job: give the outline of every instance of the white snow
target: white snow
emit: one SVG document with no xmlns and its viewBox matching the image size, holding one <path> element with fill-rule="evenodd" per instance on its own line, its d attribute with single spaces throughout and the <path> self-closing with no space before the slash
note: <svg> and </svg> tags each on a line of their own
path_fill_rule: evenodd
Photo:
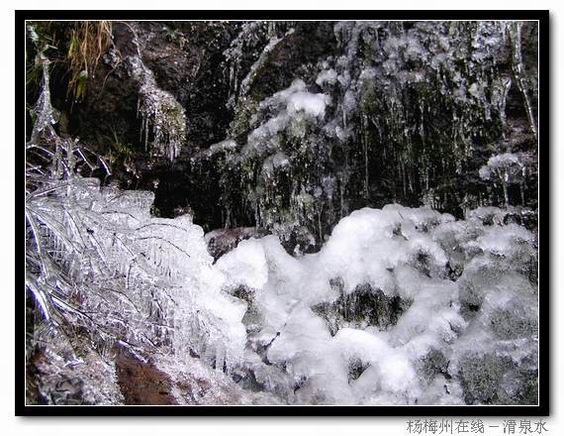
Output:
<svg viewBox="0 0 564 436">
<path fill-rule="evenodd" d="M 229 286 L 244 285 L 252 292 L 257 310 L 262 316 L 260 332 L 250 341 L 267 347 L 267 358 L 270 363 L 283 367 L 294 382 L 299 382 L 299 389 L 287 400 L 299 403 L 355 404 L 359 403 L 402 404 L 418 402 L 462 403 L 461 388 L 454 379 L 447 381 L 440 374 L 428 381 L 418 373 L 420 362 L 433 350 L 439 350 L 450 357 L 454 369 L 468 349 L 489 350 L 498 343 L 488 320 L 507 309 L 522 323 L 533 323 L 536 305 L 533 286 L 520 272 L 506 273 L 507 268 L 520 269 L 528 260 L 522 254 L 534 241 L 533 235 L 520 226 L 485 226 L 476 221 L 455 221 L 453 217 L 427 208 L 412 209 L 391 204 L 381 210 L 365 208 L 354 212 L 340 221 L 319 253 L 294 258 L 285 252 L 275 236 L 241 242 L 237 248 L 220 259 L 216 266 L 227 278 Z M 352 294 L 358 286 L 368 283 L 372 289 L 381 289 L 385 295 L 397 296 L 410 303 L 408 309 L 390 329 L 383 331 L 369 325 L 363 328 L 340 328 L 333 337 L 327 324 L 312 308 L 317 304 L 334 302 L 340 295 L 329 283 L 335 276 L 343 280 L 345 294 Z M 459 254 L 458 246 L 465 250 L 461 262 L 468 266 L 459 282 L 463 285 L 483 286 L 481 316 L 471 321 L 462 316 L 458 282 L 446 278 L 446 266 L 453 255 Z M 358 362 L 366 368 L 357 380 L 349 380 L 349 367 L 354 362 Z M 445 399 L 439 390 L 439 383 L 446 385 L 453 395 Z M 504 255 L 516 262 L 510 266 L 498 258 Z M 518 346 L 507 350 L 511 356 L 517 356 Z M 492 277 L 500 277 L 499 285 L 491 284 Z M 489 345 L 480 344 L 486 337 Z M 485 267 L 490 272 L 484 276 Z"/>
<path fill-rule="evenodd" d="M 287 109 L 289 114 L 293 114 L 299 111 L 303 111 L 307 114 L 313 117 L 323 117 L 325 114 L 325 109 L 330 100 L 330 99 L 327 95 L 319 93 L 315 94 L 307 92 L 297 92 L 292 94 L 288 100 Z"/>
<path fill-rule="evenodd" d="M 321 71 L 318 75 L 316 79 L 316 83 L 320 86 L 322 86 L 326 84 L 333 85 L 337 82 L 337 78 L 338 74 L 335 70 L 331 68 L 331 69 Z"/>
</svg>

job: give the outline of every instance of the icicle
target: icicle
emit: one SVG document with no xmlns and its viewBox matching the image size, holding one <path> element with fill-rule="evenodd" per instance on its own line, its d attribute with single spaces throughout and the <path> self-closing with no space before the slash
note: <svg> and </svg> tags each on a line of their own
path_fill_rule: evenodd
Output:
<svg viewBox="0 0 564 436">
<path fill-rule="evenodd" d="M 522 58 L 521 36 L 522 22 L 513 22 L 510 27 L 510 38 L 512 42 L 513 63 L 512 68 L 515 79 L 519 90 L 522 96 L 529 123 L 531 130 L 537 139 L 537 124 L 533 112 L 533 108 L 529 97 L 525 79 L 525 70 Z"/>
<path fill-rule="evenodd" d="M 364 182 L 365 188 L 365 197 L 368 201 L 369 197 L 369 172 L 368 149 L 368 141 L 366 123 L 367 125 L 366 115 L 362 115 L 362 134 L 364 150 L 364 160 L 365 178 Z"/>
<path fill-rule="evenodd" d="M 155 78 L 151 70 L 146 67 L 140 56 L 130 56 L 128 60 L 132 76 L 139 82 L 138 112 L 142 117 L 142 126 L 145 136 L 145 149 L 148 149 L 149 127 L 153 136 L 153 146 L 158 153 L 167 157 L 172 161 L 178 156 L 181 145 L 186 141 L 186 117 L 184 109 L 171 94 L 158 88 Z"/>
</svg>

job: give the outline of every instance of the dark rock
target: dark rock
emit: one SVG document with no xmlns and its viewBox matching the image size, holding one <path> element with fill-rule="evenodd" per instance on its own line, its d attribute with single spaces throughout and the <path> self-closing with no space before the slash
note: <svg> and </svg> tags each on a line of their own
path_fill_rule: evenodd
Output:
<svg viewBox="0 0 564 436">
<path fill-rule="evenodd" d="M 438 375 L 443 375 L 447 380 L 452 378 L 448 370 L 449 365 L 449 361 L 441 351 L 433 348 L 429 352 L 428 354 L 421 359 L 420 363 L 422 374 L 429 380 L 431 380 Z"/>
<path fill-rule="evenodd" d="M 312 307 L 312 310 L 326 321 L 333 336 L 340 328 L 347 327 L 360 328 L 368 326 L 374 326 L 384 330 L 388 329 L 396 324 L 401 315 L 408 309 L 411 303 L 398 296 L 389 296 L 379 289 L 374 289 L 368 284 L 358 286 L 351 294 L 343 294 L 331 303 L 322 303 Z M 333 279 L 332 284 L 337 287 L 342 286 L 342 281 L 338 279 Z"/>
<path fill-rule="evenodd" d="M 353 359 L 353 360 L 349 362 L 348 369 L 348 379 L 349 383 L 353 381 L 358 379 L 362 374 L 369 366 L 368 364 L 364 363 L 359 359 Z"/>
<path fill-rule="evenodd" d="M 208 245 L 208 251 L 212 256 L 216 260 L 223 255 L 235 248 L 241 241 L 255 237 L 261 237 L 267 234 L 265 230 L 252 227 L 239 227 L 241 228 L 223 229 L 217 229 L 210 232 L 205 235 L 205 239 Z"/>
<path fill-rule="evenodd" d="M 147 405 L 168 405 L 179 404 L 171 392 L 174 385 L 170 375 L 160 370 L 148 359 L 135 354 L 125 348 L 120 347 L 115 360 L 118 383 L 124 398 L 124 404 Z"/>
<path fill-rule="evenodd" d="M 537 404 L 538 382 L 536 368 L 530 368 L 528 362 L 524 362 L 518 365 L 507 356 L 489 353 L 482 355 L 466 355 L 462 363 L 459 375 L 464 392 L 464 400 L 466 404 Z"/>
</svg>

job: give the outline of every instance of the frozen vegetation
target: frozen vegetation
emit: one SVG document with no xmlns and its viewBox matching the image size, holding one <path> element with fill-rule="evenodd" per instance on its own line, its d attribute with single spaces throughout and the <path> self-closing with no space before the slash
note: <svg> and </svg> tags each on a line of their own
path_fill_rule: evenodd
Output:
<svg viewBox="0 0 564 436">
<path fill-rule="evenodd" d="M 296 257 L 287 254 L 276 235 L 245 240 L 214 263 L 207 250 L 203 232 L 187 215 L 174 219 L 152 218 L 150 211 L 153 194 L 101 188 L 97 179 L 77 179 L 55 188 L 49 195 L 38 193 L 28 201 L 27 211 L 34 242 L 45 251 L 28 256 L 32 268 L 28 286 L 45 317 L 83 325 L 89 333 L 89 339 L 107 347 L 117 344 L 139 353 L 151 348 L 156 367 L 174 377 L 195 378 L 206 386 L 201 395 L 189 401 L 180 387 L 172 394 L 178 403 L 237 402 L 276 404 L 424 404 L 536 403 L 537 337 L 537 253 L 535 236 L 519 224 L 489 221 L 491 215 L 503 216 L 508 213 L 498 209 L 472 211 L 464 221 L 424 208 L 413 209 L 392 204 L 381 209 L 363 208 L 342 219 L 320 252 Z M 62 364 L 42 380 L 48 390 L 50 378 L 62 371 L 93 384 L 91 402 L 121 402 L 114 365 L 85 355 L 72 357 L 72 365 L 63 364 L 70 346 L 60 339 L 53 351 Z M 45 340 L 57 333 L 44 330 L 35 333 Z"/>
<path fill-rule="evenodd" d="M 61 131 L 61 120 L 51 101 L 50 63 L 33 28 L 28 29 L 36 45 L 41 84 L 31 116 L 33 123 L 26 146 L 26 253 L 28 397 L 47 404 L 411 404 L 537 404 L 538 387 L 538 253 L 536 195 L 536 154 L 530 145 L 536 136 L 535 81 L 524 73 L 520 23 L 416 23 L 405 29 L 398 23 L 344 22 L 332 24 L 331 37 L 339 54 L 324 55 L 306 65 L 312 70 L 263 95 L 254 90 L 275 55 L 297 37 L 296 24 L 252 22 L 241 25 L 221 54 L 225 60 L 228 94 L 224 105 L 235 112 L 224 139 L 206 147 L 187 147 L 189 113 L 171 91 L 163 89 L 142 54 L 157 30 L 144 34 L 132 23 L 133 49 L 122 60 L 138 94 L 136 115 L 148 171 L 161 159 L 190 171 L 202 191 L 217 182 L 221 225 L 211 231 L 191 208 L 179 203 L 173 218 L 158 213 L 155 192 L 107 183 L 112 172 L 106 158 Z M 133 153 L 116 140 L 112 148 L 139 184 L 141 170 L 134 170 Z M 510 88 L 522 104 L 520 124 L 507 109 Z M 167 33 L 169 44 L 189 44 L 176 33 Z M 447 173 L 456 174 L 457 185 L 449 192 Z M 433 122 L 436 117 L 449 126 L 447 135 Z M 498 66 L 505 59 L 513 74 Z M 160 180 L 150 179 L 157 194 Z"/>
</svg>

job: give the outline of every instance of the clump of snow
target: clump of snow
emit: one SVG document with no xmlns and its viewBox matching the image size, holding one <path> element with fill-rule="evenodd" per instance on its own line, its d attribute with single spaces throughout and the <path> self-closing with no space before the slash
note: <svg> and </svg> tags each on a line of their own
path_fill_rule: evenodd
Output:
<svg viewBox="0 0 564 436">
<path fill-rule="evenodd" d="M 336 83 L 338 74 L 337 73 L 334 69 L 331 68 L 326 70 L 322 70 L 318 75 L 315 82 L 320 86 L 322 86 L 326 84 L 332 85 Z"/>
<path fill-rule="evenodd" d="M 243 157 L 255 154 L 263 155 L 267 153 L 275 153 L 280 150 L 281 145 L 279 141 L 278 134 L 286 129 L 295 127 L 304 121 L 312 121 L 324 118 L 326 107 L 330 104 L 331 100 L 329 96 L 321 93 L 312 93 L 307 91 L 307 86 L 303 80 L 298 79 L 293 82 L 290 87 L 274 94 L 260 103 L 260 115 L 267 117 L 248 135 L 247 145 L 243 147 Z"/>
<path fill-rule="evenodd" d="M 297 92 L 292 94 L 288 100 L 287 108 L 288 114 L 294 114 L 300 111 L 304 112 L 308 115 L 314 117 L 323 117 L 325 114 L 325 109 L 330 100 L 330 99 L 327 95 L 318 93 L 315 94 L 307 92 Z"/>
<path fill-rule="evenodd" d="M 220 270 L 227 278 L 227 286 L 234 285 L 243 285 L 253 289 L 259 289 L 263 287 L 268 279 L 268 267 L 265 253 L 261 246 L 253 240 L 246 240 L 239 243 L 237 249 L 230 252 L 220 258 L 216 264 L 216 268 Z"/>
<path fill-rule="evenodd" d="M 479 171 L 480 177 L 486 180 L 491 178 L 492 174 L 496 174 L 508 181 L 512 176 L 514 177 L 520 173 L 527 163 L 527 154 L 521 153 L 505 153 L 493 156 L 488 159 L 487 165 L 482 166 Z"/>
</svg>

